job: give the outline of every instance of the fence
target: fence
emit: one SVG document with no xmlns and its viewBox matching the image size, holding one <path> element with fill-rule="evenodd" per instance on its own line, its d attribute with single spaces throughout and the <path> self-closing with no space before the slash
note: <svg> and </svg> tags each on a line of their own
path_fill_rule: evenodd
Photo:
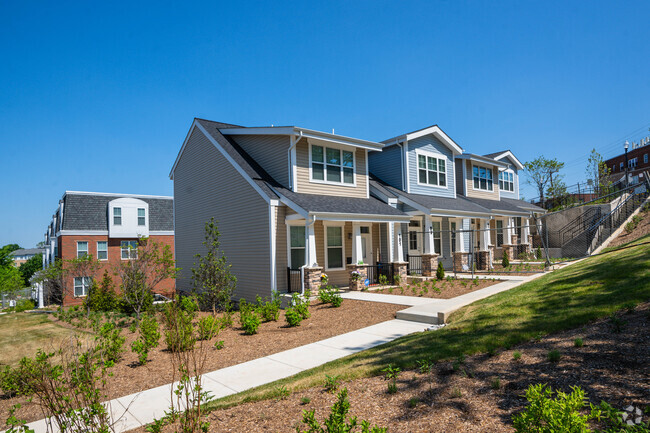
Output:
<svg viewBox="0 0 650 433">
<path fill-rule="evenodd" d="M 10 307 L 15 305 L 17 300 L 33 299 L 34 297 L 33 291 L 31 287 L 29 287 L 14 292 L 10 294 L 4 293 L 0 296 L 0 304 L 3 309 Z"/>
<path fill-rule="evenodd" d="M 289 294 L 295 292 L 300 293 L 302 290 L 302 272 L 300 268 L 295 269 L 288 266 L 287 271 L 287 290 Z"/>
<path fill-rule="evenodd" d="M 374 265 L 364 265 L 359 267 L 364 267 L 367 273 L 367 278 L 369 281 L 369 285 L 372 286 L 380 284 L 380 276 L 386 276 L 386 282 L 392 284 L 394 279 L 393 274 L 393 268 L 391 263 L 378 263 Z"/>
</svg>

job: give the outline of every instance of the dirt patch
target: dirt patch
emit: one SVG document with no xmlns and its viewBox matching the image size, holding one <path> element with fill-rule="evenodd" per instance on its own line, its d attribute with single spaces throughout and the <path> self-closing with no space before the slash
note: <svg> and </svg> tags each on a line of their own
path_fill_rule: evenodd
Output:
<svg viewBox="0 0 650 433">
<path fill-rule="evenodd" d="M 621 234 L 610 243 L 607 247 L 616 247 L 636 240 L 646 235 L 650 234 L 650 211 L 645 211 L 638 214 L 642 219 L 632 231 L 633 232 L 628 232 L 624 229 Z"/>
<path fill-rule="evenodd" d="M 380 377 L 361 379 L 341 384 L 349 390 L 350 414 L 387 428 L 389 432 L 513 432 L 511 417 L 525 407 L 526 402 L 522 395 L 529 384 L 544 383 L 569 393 L 572 385 L 582 386 L 593 404 L 605 400 L 620 409 L 630 404 L 643 408 L 650 406 L 650 304 L 645 303 L 632 313 L 618 313 L 625 324 L 619 334 L 614 331 L 608 318 L 577 329 L 542 338 L 493 355 L 479 355 L 468 358 L 461 363 L 442 362 L 434 366 L 431 372 L 408 371 L 401 373 L 397 381 L 398 393 L 392 394 L 387 393 L 387 381 Z M 316 409 L 316 418 L 322 422 L 329 414 L 329 409 L 336 399 L 336 395 L 326 392 L 320 387 L 292 393 L 285 399 L 254 402 L 212 412 L 207 416 L 211 424 L 210 432 L 293 432 L 302 419 L 302 410 Z M 561 354 L 560 360 L 554 363 L 546 359 L 550 350 L 558 350 Z M 573 341 L 580 337 L 585 344 L 577 348 Z M 522 355 L 518 361 L 513 356 L 515 350 Z"/>
<path fill-rule="evenodd" d="M 390 288 L 370 289 L 368 293 L 414 296 L 441 299 L 449 299 L 503 282 L 504 281 L 493 279 L 453 279 L 449 280 L 428 280 L 410 284 L 407 288 L 396 287 Z"/>
<path fill-rule="evenodd" d="M 218 336 L 211 340 L 211 344 L 220 340 L 224 340 L 224 348 L 220 350 L 210 348 L 214 353 L 210 355 L 206 364 L 205 372 L 212 371 L 321 340 L 395 318 L 395 313 L 405 307 L 398 305 L 348 300 L 344 300 L 340 308 L 335 308 L 315 301 L 310 308 L 311 317 L 303 321 L 299 327 L 288 328 L 282 310 L 279 321 L 262 323 L 256 335 L 244 335 L 239 326 L 237 314 L 233 316 L 235 323 L 233 328 L 222 330 Z M 148 364 L 136 367 L 137 355 L 131 351 L 130 346 L 138 334 L 125 329 L 122 334 L 126 337 L 124 357 L 111 371 L 114 375 L 108 379 L 106 392 L 108 400 L 172 382 L 170 354 L 165 350 L 164 337 L 161 338 L 159 347 L 150 352 Z M 19 401 L 23 406 L 17 413 L 20 418 L 30 421 L 43 418 L 37 406 L 23 398 L 0 399 L 0 422 L 4 421 L 10 407 Z M 70 326 L 54 318 L 56 322 Z"/>
</svg>

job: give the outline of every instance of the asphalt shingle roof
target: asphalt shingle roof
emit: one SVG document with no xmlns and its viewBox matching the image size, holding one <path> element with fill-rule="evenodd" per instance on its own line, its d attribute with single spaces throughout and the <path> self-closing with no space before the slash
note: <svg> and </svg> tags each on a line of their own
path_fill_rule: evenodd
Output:
<svg viewBox="0 0 650 433">
<path fill-rule="evenodd" d="M 67 192 L 64 198 L 63 230 L 108 230 L 108 203 L 112 200 L 125 197 L 118 195 L 95 195 L 86 193 L 82 194 Z M 173 216 L 173 198 L 156 198 L 144 196 L 129 196 L 139 199 L 149 204 L 149 231 L 174 231 Z"/>
<path fill-rule="evenodd" d="M 546 211 L 542 208 L 529 202 L 527 202 L 523 200 L 504 198 L 500 200 L 508 202 L 524 210 L 529 211 L 541 212 L 545 212 Z"/>
<path fill-rule="evenodd" d="M 9 254 L 15 256 L 24 255 L 32 255 L 41 254 L 45 251 L 44 250 L 43 248 L 33 248 L 29 249 L 19 249 L 14 251 Z"/>
<path fill-rule="evenodd" d="M 494 153 L 486 154 L 483 156 L 490 158 L 495 158 L 495 157 L 500 155 L 506 152 L 511 151 L 509 150 L 505 150 L 497 152 Z"/>
<path fill-rule="evenodd" d="M 491 211 L 503 211 L 508 212 L 527 213 L 527 211 L 516 205 L 511 201 L 519 202 L 519 200 L 515 200 L 505 199 L 497 200 L 483 199 L 471 197 L 472 198 L 465 198 Z"/>
</svg>

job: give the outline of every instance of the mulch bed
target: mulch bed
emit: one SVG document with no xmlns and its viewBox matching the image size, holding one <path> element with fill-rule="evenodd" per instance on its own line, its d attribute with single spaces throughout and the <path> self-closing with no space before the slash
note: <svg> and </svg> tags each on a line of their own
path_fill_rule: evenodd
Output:
<svg viewBox="0 0 650 433">
<path fill-rule="evenodd" d="M 403 289 L 399 287 L 390 288 L 369 289 L 368 293 L 386 294 L 412 296 L 440 299 L 449 299 L 503 282 L 495 279 L 480 279 L 476 280 L 466 279 L 452 279 L 450 280 L 434 280 L 422 281 L 418 283 L 412 283 L 407 287 Z M 433 288 L 439 289 L 439 292 Z"/>
<path fill-rule="evenodd" d="M 405 307 L 399 305 L 349 300 L 344 300 L 339 309 L 313 300 L 310 309 L 311 317 L 303 321 L 300 326 L 291 328 L 287 326 L 282 309 L 278 321 L 262 323 L 256 335 L 245 335 L 239 327 L 239 314 L 233 315 L 234 323 L 233 328 L 222 330 L 217 337 L 210 341 L 209 349 L 212 353 L 208 357 L 204 372 L 209 372 L 321 340 L 395 318 L 395 313 Z M 122 360 L 111 371 L 114 376 L 109 378 L 106 391 L 108 400 L 172 382 L 172 371 L 169 353 L 165 349 L 163 330 L 161 326 L 161 337 L 159 347 L 150 352 L 147 364 L 143 366 L 137 365 L 137 355 L 131 351 L 130 346 L 139 333 L 132 333 L 125 328 L 122 333 L 126 338 Z M 20 403 L 24 406 L 16 413 L 20 418 L 32 421 L 43 417 L 35 403 L 27 403 L 25 398 L 4 399 L 0 396 L 0 425 L 6 418 L 9 408 L 16 403 Z M 224 340 L 224 348 L 219 351 L 211 346 L 218 340 Z M 71 325 L 51 318 L 64 326 Z"/>
<path fill-rule="evenodd" d="M 341 384 L 349 390 L 350 414 L 387 428 L 390 433 L 407 432 L 513 432 L 511 417 L 525 408 L 526 402 L 522 396 L 529 385 L 543 383 L 566 392 L 574 385 L 582 387 L 593 404 L 604 400 L 621 410 L 628 405 L 644 408 L 650 405 L 650 304 L 646 303 L 631 313 L 618 313 L 626 323 L 620 333 L 614 333 L 609 319 L 599 321 L 581 328 L 542 338 L 490 356 L 480 355 L 469 357 L 454 370 L 452 362 L 441 362 L 434 367 L 431 373 L 423 374 L 417 371 L 402 372 L 398 379 L 398 393 L 387 394 L 387 381 L 380 377 L 360 379 Z M 328 393 L 321 388 L 312 388 L 294 393 L 282 400 L 266 400 L 213 411 L 207 416 L 211 424 L 210 432 L 295 432 L 302 418 L 302 410 L 316 409 L 316 419 L 322 422 L 329 414 L 329 409 L 336 399 L 336 395 Z M 549 350 L 558 350 L 562 355 L 559 362 L 553 363 L 546 358 Z M 575 338 L 583 338 L 584 347 L 574 347 Z M 514 350 L 522 353 L 519 360 L 512 359 Z M 497 377 L 499 381 L 498 388 L 492 384 Z M 300 399 L 309 399 L 309 403 L 303 405 Z M 136 432 L 145 433 L 143 427 Z"/>
<path fill-rule="evenodd" d="M 635 240 L 640 238 L 650 233 L 650 212 L 640 212 L 639 215 L 642 219 L 638 224 L 633 230 L 634 231 L 628 233 L 626 230 L 623 230 L 621 234 L 608 245 L 608 247 L 616 247 Z"/>
</svg>

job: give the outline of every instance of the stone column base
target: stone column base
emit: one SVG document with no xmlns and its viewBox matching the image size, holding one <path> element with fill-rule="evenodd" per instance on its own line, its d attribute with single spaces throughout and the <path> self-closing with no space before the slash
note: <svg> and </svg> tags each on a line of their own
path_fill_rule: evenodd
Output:
<svg viewBox="0 0 650 433">
<path fill-rule="evenodd" d="M 321 267 L 304 267 L 304 290 L 309 291 L 313 293 L 319 290 L 321 285 L 321 276 L 323 268 Z"/>
<path fill-rule="evenodd" d="M 392 265 L 393 269 L 394 281 L 390 283 L 393 284 L 398 285 L 405 288 L 408 284 L 407 277 L 408 279 L 407 270 L 407 262 L 393 262 Z M 399 283 L 395 283 L 395 277 L 399 275 Z"/>
<path fill-rule="evenodd" d="M 438 254 L 422 254 L 422 276 L 429 277 L 435 276 L 436 274 L 438 263 Z"/>
<path fill-rule="evenodd" d="M 515 258 L 516 246 L 511 244 L 503 244 L 502 247 L 503 254 L 508 254 L 508 258 L 510 262 L 511 261 Z"/>
<path fill-rule="evenodd" d="M 496 246 L 494 245 L 489 245 L 488 249 L 490 254 L 489 255 L 489 269 L 493 269 L 494 267 L 494 262 L 496 255 Z"/>
<path fill-rule="evenodd" d="M 477 251 L 475 254 L 475 258 L 476 270 L 489 270 L 491 266 L 490 255 L 491 257 L 491 253 L 488 249 L 487 251 Z"/>
<path fill-rule="evenodd" d="M 511 244 L 513 245 L 517 245 L 519 241 L 519 236 L 517 234 L 513 234 L 512 236 L 511 234 Z"/>
<path fill-rule="evenodd" d="M 529 254 L 532 252 L 531 244 L 525 244 L 525 243 L 519 245 L 519 251 L 524 253 Z"/>
<path fill-rule="evenodd" d="M 453 264 L 455 272 L 466 272 L 470 271 L 469 263 L 470 261 L 470 252 L 453 252 Z"/>
<path fill-rule="evenodd" d="M 367 269 L 364 265 L 347 264 L 347 270 L 349 274 L 349 290 L 353 290 L 358 291 L 362 290 L 366 287 L 364 283 L 367 278 Z M 360 276 L 355 279 L 351 273 L 355 271 L 359 272 Z"/>
</svg>

